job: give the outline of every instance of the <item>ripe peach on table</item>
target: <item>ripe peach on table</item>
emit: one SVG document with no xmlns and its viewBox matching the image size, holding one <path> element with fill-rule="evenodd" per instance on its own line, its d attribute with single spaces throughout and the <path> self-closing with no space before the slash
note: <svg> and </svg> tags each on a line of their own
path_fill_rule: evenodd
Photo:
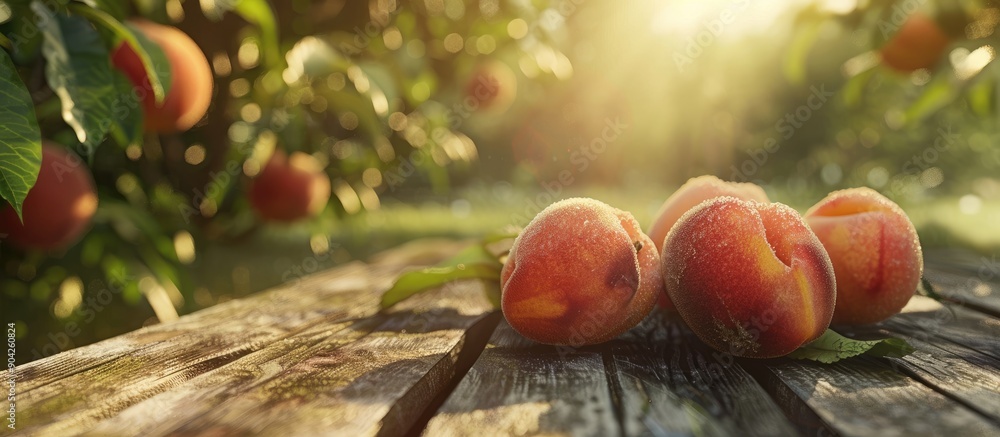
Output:
<svg viewBox="0 0 1000 437">
<path fill-rule="evenodd" d="M 683 214 L 706 200 L 724 196 L 730 196 L 745 200 L 754 200 L 760 202 L 768 203 L 769 199 L 761 186 L 751 183 L 726 182 L 712 175 L 704 175 L 690 179 L 669 196 L 655 216 L 656 218 L 649 230 L 648 234 L 657 246 L 657 248 L 662 250 L 664 240 L 672 227 Z"/>
<path fill-rule="evenodd" d="M 515 240 L 501 274 L 502 310 L 505 318 L 516 331 L 526 337 L 542 343 L 577 346 L 598 343 L 612 339 L 638 324 L 651 310 L 663 287 L 658 254 L 650 239 L 643 233 L 632 215 L 592 199 L 575 198 L 556 202 L 537 215 Z"/>
<path fill-rule="evenodd" d="M 662 252 L 664 241 L 670 230 L 681 216 L 704 201 L 718 197 L 730 196 L 746 200 L 751 200 L 768 203 L 769 199 L 761 186 L 751 183 L 726 182 L 712 175 L 704 175 L 690 179 L 667 198 L 657 213 L 648 233 L 658 250 Z M 659 297 L 658 305 L 665 309 L 673 309 L 673 306 L 665 294 Z"/>
<path fill-rule="evenodd" d="M 901 208 L 890 200 L 870 188 L 854 188 L 831 193 L 805 213 L 805 219 L 824 246 L 832 261 L 838 286 L 836 309 L 833 318 L 833 324 L 867 324 L 879 322 L 899 312 L 913 295 L 919 283 L 923 266 L 922 253 L 915 228 Z"/>
<path fill-rule="evenodd" d="M 795 210 L 780 203 L 768 204 L 728 197 L 721 197 L 703 203 L 683 216 L 669 233 L 664 246 L 661 260 L 666 289 L 680 316 L 701 340 L 717 350 L 743 357 L 764 358 L 783 356 L 822 335 L 827 328 L 833 315 L 836 289 L 833 267 L 822 245 Z"/>
</svg>

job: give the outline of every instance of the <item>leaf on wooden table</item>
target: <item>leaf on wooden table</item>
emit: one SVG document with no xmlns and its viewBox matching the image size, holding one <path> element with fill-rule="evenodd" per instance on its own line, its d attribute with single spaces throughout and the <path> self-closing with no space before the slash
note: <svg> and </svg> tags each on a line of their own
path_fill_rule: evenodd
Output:
<svg viewBox="0 0 1000 437">
<path fill-rule="evenodd" d="M 76 134 L 79 141 L 92 148 L 104 140 L 110 128 L 112 117 L 112 106 L 117 95 L 109 59 L 109 54 L 98 33 L 87 20 L 79 16 L 69 16 L 54 13 L 40 2 L 34 1 L 31 8 L 40 17 L 39 26 L 44 38 L 42 52 L 46 62 L 45 72 L 48 84 L 61 101 L 63 118 Z"/>
<path fill-rule="evenodd" d="M 892 338 L 865 341 L 848 338 L 828 329 L 822 336 L 810 343 L 803 346 L 789 354 L 789 358 L 806 359 L 828 364 L 863 354 L 881 357 L 902 357 L 912 353 L 915 349 L 902 339 Z"/>
<path fill-rule="evenodd" d="M 0 92 L 4 102 L 0 107 L 0 146 L 0 196 L 12 205 L 19 218 L 21 218 L 23 202 L 37 178 L 41 163 L 41 137 L 30 95 L 20 78 L 14 65 L 6 51 L 0 49 Z"/>
<path fill-rule="evenodd" d="M 407 298 L 424 291 L 429 290 L 450 282 L 463 279 L 481 279 L 499 282 L 502 265 L 493 254 L 488 251 L 480 244 L 475 244 L 463 250 L 453 257 L 435 266 L 405 273 L 399 277 L 394 285 L 384 293 L 381 302 L 381 308 L 385 309 Z M 488 291 L 486 296 L 499 308 L 499 297 Z"/>
</svg>

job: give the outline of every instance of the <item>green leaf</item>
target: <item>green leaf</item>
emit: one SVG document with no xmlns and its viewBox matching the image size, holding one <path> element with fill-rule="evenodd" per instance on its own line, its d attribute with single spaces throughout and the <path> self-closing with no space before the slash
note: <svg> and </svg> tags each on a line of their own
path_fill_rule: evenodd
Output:
<svg viewBox="0 0 1000 437">
<path fill-rule="evenodd" d="M 12 46 L 11 51 L 11 56 L 16 65 L 28 65 L 36 61 L 39 55 L 42 38 L 40 32 L 37 31 L 37 17 L 31 10 L 27 2 L 22 1 L 14 2 L 7 1 L 8 5 L 11 9 L 12 15 L 10 20 L 0 25 L 0 30 L 9 39 Z"/>
<path fill-rule="evenodd" d="M 161 47 L 147 38 L 143 33 L 130 24 L 123 24 L 112 16 L 98 9 L 79 4 L 73 4 L 68 8 L 73 12 L 88 19 L 96 25 L 100 25 L 110 31 L 115 38 L 109 46 L 115 47 L 119 44 L 127 44 L 139 58 L 145 72 L 157 104 L 161 104 L 169 91 L 172 80 L 170 64 Z M 129 90 L 130 96 L 133 91 Z"/>
<path fill-rule="evenodd" d="M 509 239 L 515 239 L 519 234 L 519 232 L 499 232 L 495 233 L 489 234 L 483 238 L 482 243 L 483 245 L 487 245 Z"/>
<path fill-rule="evenodd" d="M 113 121 L 110 132 L 113 139 L 120 145 L 124 147 L 133 144 L 141 144 L 144 126 L 143 109 L 139 100 L 133 98 L 133 85 L 127 77 L 120 72 L 114 71 L 114 84 L 120 98 L 116 100 L 112 117 Z"/>
<path fill-rule="evenodd" d="M 864 354 L 880 357 L 902 357 L 912 353 L 915 349 L 902 339 L 892 338 L 865 341 L 850 339 L 828 329 L 823 335 L 816 340 L 799 348 L 787 356 L 791 358 L 812 360 L 827 364 Z"/>
<path fill-rule="evenodd" d="M 202 0 L 200 3 L 205 16 L 214 20 L 220 20 L 225 12 L 232 11 L 238 14 L 248 22 L 257 26 L 261 32 L 262 46 L 265 64 L 273 66 L 281 61 L 282 57 L 280 50 L 276 20 L 269 4 L 266 0 Z"/>
<path fill-rule="evenodd" d="M 876 69 L 869 69 L 850 78 L 842 88 L 840 93 L 845 105 L 849 107 L 855 107 L 861 103 L 870 82 Z"/>
<path fill-rule="evenodd" d="M 806 23 L 803 23 L 793 36 L 792 42 L 786 52 L 787 54 L 783 63 L 783 71 L 786 78 L 794 84 L 799 84 L 803 82 L 807 73 L 808 57 L 812 50 L 822 30 L 825 20 L 813 19 Z"/>
<path fill-rule="evenodd" d="M 381 303 L 383 309 L 390 307 L 403 300 L 424 291 L 432 289 L 447 283 L 463 279 L 479 279 L 499 281 L 502 265 L 496 258 L 481 245 L 475 244 L 463 250 L 453 257 L 435 266 L 406 273 L 400 276 L 392 287 L 384 293 Z M 492 296 L 488 291 L 487 296 L 495 306 L 499 307 L 499 296 Z"/>
<path fill-rule="evenodd" d="M 276 21 L 272 9 L 266 0 L 241 0 L 236 3 L 234 11 L 248 21 L 258 26 L 261 30 L 262 42 L 265 63 L 272 66 L 276 65 L 281 61 L 282 57 L 279 47 L 279 41 Z"/>
<path fill-rule="evenodd" d="M 49 87 L 61 98 L 63 118 L 76 134 L 78 140 L 89 148 L 93 148 L 103 141 L 110 128 L 112 107 L 116 94 L 108 52 L 95 29 L 83 17 L 52 14 L 40 1 L 34 1 L 31 7 L 40 18 L 39 26 L 44 38 L 42 52 L 47 62 L 45 72 Z"/>
<path fill-rule="evenodd" d="M 124 19 L 126 15 L 126 2 L 119 0 L 80 0 L 85 4 L 92 8 L 105 12 L 115 19 L 120 20 Z M 74 5 L 70 5 L 71 9 Z"/>
<path fill-rule="evenodd" d="M 910 105 L 904 113 L 906 121 L 912 125 L 922 121 L 938 110 L 944 107 L 954 99 L 954 92 L 955 84 L 946 78 L 942 78 L 933 82 L 925 87 L 922 94 L 915 102 Z"/>
<path fill-rule="evenodd" d="M 920 284 L 924 294 L 929 297 L 939 302 L 944 301 L 944 297 L 937 293 L 935 289 L 931 283 L 923 276 L 921 276 Z"/>
<path fill-rule="evenodd" d="M 0 48 L 0 93 L 3 97 L 3 103 L 0 107 L 0 140 L 0 196 L 12 205 L 19 218 L 21 218 L 23 202 L 37 178 L 41 163 L 41 136 L 30 94 L 21 80 L 8 53 Z"/>
</svg>

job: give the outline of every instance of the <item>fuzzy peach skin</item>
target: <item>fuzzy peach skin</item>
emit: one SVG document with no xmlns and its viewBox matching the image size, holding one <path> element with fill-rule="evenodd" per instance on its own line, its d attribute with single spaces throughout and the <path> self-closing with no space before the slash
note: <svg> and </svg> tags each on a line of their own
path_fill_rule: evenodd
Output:
<svg viewBox="0 0 1000 437">
<path fill-rule="evenodd" d="M 22 208 L 23 222 L 18 217 L 12 207 L 0 200 L 0 237 L 0 242 L 7 243 L 26 249 L 32 249 L 54 252 L 62 251 L 74 244 L 89 229 L 98 205 L 98 197 L 90 170 L 81 159 L 63 146 L 46 141 L 42 144 L 42 159 L 37 179 L 24 201 Z"/>
<path fill-rule="evenodd" d="M 144 67 L 137 53 L 127 44 L 123 43 L 114 50 L 111 57 L 112 64 L 126 75 L 135 87 L 143 105 L 145 120 L 145 129 L 150 132 L 167 133 L 186 131 L 195 125 L 206 113 L 211 103 L 213 90 L 213 75 L 206 57 L 197 44 L 186 34 L 177 28 L 137 18 L 128 22 L 154 43 L 161 47 L 169 63 L 171 78 L 171 86 L 161 105 L 157 105 Z"/>
<path fill-rule="evenodd" d="M 655 216 L 655 220 L 649 230 L 648 234 L 656 246 L 658 251 L 662 252 L 663 243 L 669 231 L 683 214 L 707 200 L 723 196 L 730 196 L 746 200 L 753 200 L 766 203 L 770 202 L 764 190 L 758 185 L 750 183 L 726 182 L 712 175 L 704 175 L 690 179 L 667 198 Z M 669 310 L 674 307 L 664 293 L 658 300 L 658 307 Z"/>
<path fill-rule="evenodd" d="M 905 306 L 916 290 L 923 270 L 922 252 L 915 228 L 901 208 L 890 200 L 870 188 L 852 188 L 831 193 L 807 211 L 804 218 L 825 247 L 832 261 L 838 286 L 837 301 L 832 323 L 854 325 L 877 323 L 897 313 Z"/>
<path fill-rule="evenodd" d="M 659 269 L 659 257 L 651 240 L 644 234 L 631 214 L 592 199 L 575 198 L 556 202 L 538 214 L 525 228 L 515 241 L 502 271 L 502 311 L 509 324 L 523 336 L 542 343 L 575 346 L 600 343 L 616 337 L 639 323 L 651 310 L 658 295 L 663 293 L 663 282 Z"/>
<path fill-rule="evenodd" d="M 762 188 L 756 184 L 750 183 L 726 182 L 712 175 L 704 175 L 690 179 L 669 196 L 656 214 L 656 218 L 649 230 L 648 234 L 661 252 L 665 238 L 670 230 L 682 215 L 704 201 L 718 197 L 729 196 L 745 200 L 753 200 L 765 203 L 771 202 Z"/>
<path fill-rule="evenodd" d="M 683 216 L 667 236 L 661 261 L 667 291 L 679 314 L 699 338 L 715 349 L 740 357 L 763 358 L 782 356 L 822 335 L 828 327 L 833 314 L 836 292 L 834 271 L 826 251 L 796 211 L 782 204 L 746 201 L 731 197 L 721 197 L 703 203 Z"/>
</svg>

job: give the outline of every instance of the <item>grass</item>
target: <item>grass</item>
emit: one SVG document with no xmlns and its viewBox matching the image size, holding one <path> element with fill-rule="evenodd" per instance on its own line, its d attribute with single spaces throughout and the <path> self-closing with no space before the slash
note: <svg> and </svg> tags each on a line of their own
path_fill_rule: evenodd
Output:
<svg viewBox="0 0 1000 437">
<path fill-rule="evenodd" d="M 418 238 L 430 237 L 475 238 L 512 226 L 523 226 L 539 211 L 552 202 L 552 197 L 545 192 L 510 189 L 508 185 L 491 186 L 483 184 L 461 190 L 446 197 L 430 197 L 406 202 L 385 200 L 380 209 L 347 217 L 328 225 L 330 255 L 315 255 L 310 248 L 311 231 L 304 227 L 270 227 L 246 242 L 237 245 L 205 247 L 194 264 L 195 282 L 216 297 L 236 297 L 273 286 L 285 280 L 355 259 L 363 260 L 378 252 Z M 960 247 L 984 254 L 998 253 L 1000 247 L 1000 201 L 985 201 L 976 214 L 962 214 L 956 197 L 943 197 L 922 202 L 902 205 L 916 226 L 925 250 Z M 625 191 L 599 187 L 562 190 L 557 198 L 581 196 L 592 197 L 631 212 L 644 227 L 648 226 L 663 201 L 672 190 L 642 189 Z M 791 204 L 801 212 L 822 196 Z M 779 192 L 774 198 L 782 199 Z"/>
</svg>

